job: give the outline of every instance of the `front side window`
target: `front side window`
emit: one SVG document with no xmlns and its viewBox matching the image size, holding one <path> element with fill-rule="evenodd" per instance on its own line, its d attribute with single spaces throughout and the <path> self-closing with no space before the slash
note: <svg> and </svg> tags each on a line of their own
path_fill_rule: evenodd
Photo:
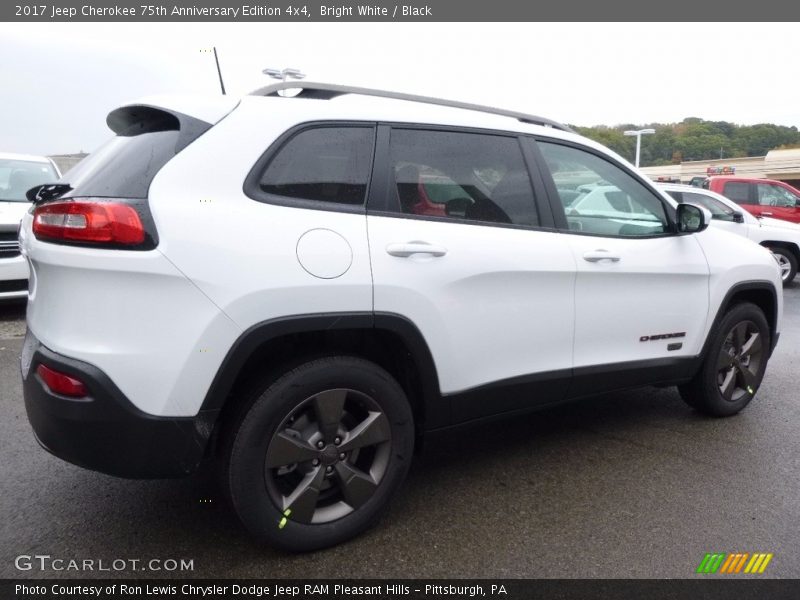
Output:
<svg viewBox="0 0 800 600">
<path fill-rule="evenodd" d="M 756 185 L 758 197 L 758 201 L 760 205 L 781 207 L 795 207 L 797 203 L 797 199 L 793 193 L 783 187 L 773 184 L 764 184 L 760 183 Z"/>
<path fill-rule="evenodd" d="M 370 127 L 320 127 L 301 131 L 282 146 L 270 161 L 257 183 L 258 189 L 266 194 L 287 198 L 352 205 L 359 205 L 364 203 L 371 165 L 374 139 L 374 129 Z"/>
<path fill-rule="evenodd" d="M 660 198 L 621 168 L 595 154 L 569 146 L 539 141 L 538 146 L 543 155 L 565 213 L 569 228 L 574 231 L 598 235 L 630 237 L 659 235 L 669 232 L 670 228 L 664 205 Z"/>
<path fill-rule="evenodd" d="M 739 204 L 751 204 L 749 194 L 750 184 L 743 182 L 725 182 L 723 189 L 723 195 L 733 201 Z"/>
<path fill-rule="evenodd" d="M 396 194 L 394 208 L 403 214 L 449 218 L 489 223 L 537 226 L 539 222 L 534 201 L 534 194 L 519 144 L 516 138 L 484 134 L 408 129 L 394 129 L 391 134 L 390 151 L 390 172 L 393 179 L 392 191 Z"/>
</svg>

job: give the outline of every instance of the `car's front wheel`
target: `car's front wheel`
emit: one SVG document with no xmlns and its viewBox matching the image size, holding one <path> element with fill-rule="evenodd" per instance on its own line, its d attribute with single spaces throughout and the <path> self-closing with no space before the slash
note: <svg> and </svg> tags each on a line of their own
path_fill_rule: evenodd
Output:
<svg viewBox="0 0 800 600">
<path fill-rule="evenodd" d="M 712 338 L 701 369 L 690 383 L 679 387 L 680 394 L 686 402 L 699 411 L 712 416 L 728 416 L 738 413 L 751 401 L 758 389 L 764 376 L 770 350 L 770 329 L 762 310 L 752 303 L 742 303 L 736 305 L 725 314 Z"/>
<path fill-rule="evenodd" d="M 405 477 L 413 454 L 414 428 L 412 412 L 402 388 L 385 370 L 370 362 L 356 357 L 338 356 L 310 361 L 288 372 L 256 393 L 252 402 L 234 425 L 227 461 L 227 480 L 233 505 L 243 523 L 256 537 L 276 547 L 292 551 L 309 551 L 340 543 L 362 532 L 376 521 Z"/>
</svg>

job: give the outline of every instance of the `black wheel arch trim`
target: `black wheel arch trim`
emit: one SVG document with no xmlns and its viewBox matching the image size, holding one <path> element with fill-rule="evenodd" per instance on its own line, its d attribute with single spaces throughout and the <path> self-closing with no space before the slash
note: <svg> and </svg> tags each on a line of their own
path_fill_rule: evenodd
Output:
<svg viewBox="0 0 800 600">
<path fill-rule="evenodd" d="M 286 335 L 334 330 L 367 330 L 386 331 L 397 335 L 405 345 L 417 370 L 422 391 L 421 401 L 425 412 L 425 428 L 440 427 L 450 421 L 450 402 L 441 395 L 436 367 L 428 345 L 419 329 L 408 319 L 398 314 L 377 312 L 347 312 L 297 315 L 269 320 L 255 324 L 240 335 L 226 355 L 212 382 L 201 406 L 201 412 L 219 412 L 225 404 L 244 365 L 258 348 L 271 341 Z"/>
<path fill-rule="evenodd" d="M 717 328 L 724 317 L 730 305 L 732 298 L 739 293 L 751 291 L 764 291 L 769 292 L 772 300 L 772 319 L 769 314 L 765 313 L 770 329 L 770 342 L 769 355 L 770 357 L 777 344 L 779 336 L 777 329 L 778 308 L 777 291 L 771 282 L 764 280 L 752 280 L 754 281 L 741 282 L 734 285 L 727 292 L 719 306 L 701 351 L 701 357 L 705 359 L 711 342 L 712 334 Z"/>
</svg>

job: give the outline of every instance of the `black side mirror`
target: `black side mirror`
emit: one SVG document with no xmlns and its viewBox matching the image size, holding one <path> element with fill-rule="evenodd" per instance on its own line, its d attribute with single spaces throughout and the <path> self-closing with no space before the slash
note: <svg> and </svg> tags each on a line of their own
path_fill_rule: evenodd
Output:
<svg viewBox="0 0 800 600">
<path fill-rule="evenodd" d="M 742 213 L 738 211 L 736 211 L 732 213 L 733 218 L 733 222 L 740 223 L 744 223 L 744 217 Z"/>
<path fill-rule="evenodd" d="M 679 233 L 695 233 L 700 232 L 706 229 L 711 217 L 711 213 L 705 209 L 695 205 L 687 203 L 680 203 L 677 208 L 677 224 Z"/>
</svg>

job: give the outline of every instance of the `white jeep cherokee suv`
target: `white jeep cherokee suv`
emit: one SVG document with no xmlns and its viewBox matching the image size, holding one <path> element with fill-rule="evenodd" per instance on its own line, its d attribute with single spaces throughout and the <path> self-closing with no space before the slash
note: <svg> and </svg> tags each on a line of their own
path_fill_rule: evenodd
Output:
<svg viewBox="0 0 800 600">
<path fill-rule="evenodd" d="M 677 385 L 684 400 L 703 413 L 725 417 L 741 411 L 756 394 L 779 333 L 783 301 L 778 266 L 767 250 L 706 225 L 711 214 L 695 205 L 675 205 L 618 155 L 556 123 L 528 115 L 454 102 L 308 82 L 296 98 L 276 95 L 294 82 L 271 86 L 242 99 L 153 98 L 113 110 L 106 121 L 117 136 L 54 185 L 32 189 L 36 208 L 26 217 L 19 237 L 31 268 L 27 335 L 21 359 L 26 409 L 41 446 L 76 465 L 126 477 L 173 477 L 191 473 L 206 457 L 222 467 L 226 489 L 241 520 L 255 536 L 283 549 L 308 550 L 342 542 L 374 523 L 404 479 L 420 434 L 498 414 L 510 414 L 605 392 L 646 385 Z M 565 208 L 579 186 L 601 182 L 615 211 L 584 215 Z"/>
</svg>

